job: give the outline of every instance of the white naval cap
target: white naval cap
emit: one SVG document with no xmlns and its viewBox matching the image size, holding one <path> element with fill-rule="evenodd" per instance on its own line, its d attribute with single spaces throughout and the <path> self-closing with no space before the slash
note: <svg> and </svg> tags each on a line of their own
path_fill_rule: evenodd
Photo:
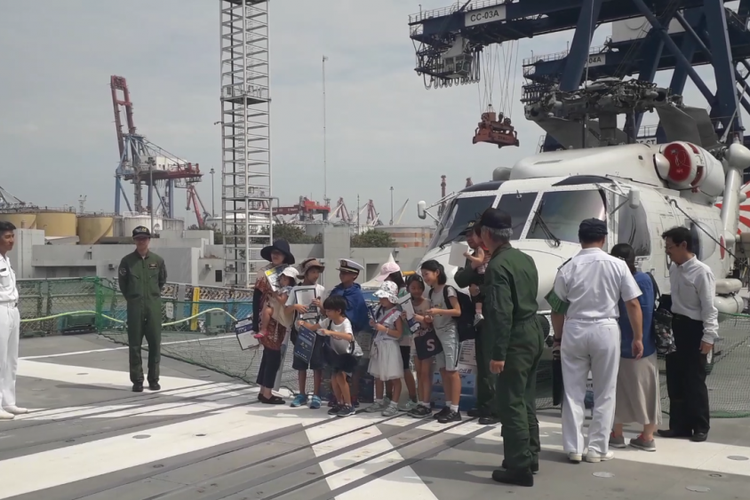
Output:
<svg viewBox="0 0 750 500">
<path fill-rule="evenodd" d="M 339 266 L 338 271 L 356 274 L 358 274 L 363 271 L 364 271 L 364 267 L 358 263 L 352 260 L 348 259 L 339 259 Z"/>
</svg>

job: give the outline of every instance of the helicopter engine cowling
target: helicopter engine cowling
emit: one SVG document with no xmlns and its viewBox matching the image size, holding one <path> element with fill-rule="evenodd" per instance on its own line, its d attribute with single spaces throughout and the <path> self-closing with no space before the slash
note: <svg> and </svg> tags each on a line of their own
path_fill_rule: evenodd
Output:
<svg viewBox="0 0 750 500">
<path fill-rule="evenodd" d="M 722 195 L 724 187 L 724 169 L 722 163 L 705 150 L 691 143 L 678 141 L 660 146 L 659 152 L 666 161 L 656 161 L 655 164 L 658 176 L 671 188 L 682 192 L 682 196 L 688 198 L 705 197 L 707 202 L 713 200 Z"/>
</svg>

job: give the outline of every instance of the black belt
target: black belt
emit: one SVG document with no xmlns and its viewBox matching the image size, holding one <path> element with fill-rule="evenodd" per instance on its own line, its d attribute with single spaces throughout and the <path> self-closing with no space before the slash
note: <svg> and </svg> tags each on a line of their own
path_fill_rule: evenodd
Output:
<svg viewBox="0 0 750 500">
<path fill-rule="evenodd" d="M 702 325 L 703 321 L 701 320 L 696 320 L 687 316 L 673 313 L 673 319 L 685 320 L 697 323 L 701 323 Z"/>
<path fill-rule="evenodd" d="M 18 302 L 16 301 L 8 301 L 6 302 L 0 302 L 0 306 L 1 305 L 9 306 L 13 308 L 17 308 Z"/>
</svg>

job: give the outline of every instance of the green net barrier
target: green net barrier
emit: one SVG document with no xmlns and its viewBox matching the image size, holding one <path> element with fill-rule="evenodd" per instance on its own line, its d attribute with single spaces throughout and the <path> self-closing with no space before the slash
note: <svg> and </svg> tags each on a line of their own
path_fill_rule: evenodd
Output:
<svg viewBox="0 0 750 500">
<path fill-rule="evenodd" d="M 261 358 L 261 351 L 258 346 L 242 351 L 234 334 L 234 321 L 252 314 L 252 297 L 250 291 L 211 287 L 193 287 L 188 285 L 168 284 L 163 292 L 163 319 L 162 352 L 165 356 L 186 362 L 254 384 Z M 24 337 L 58 334 L 97 333 L 119 344 L 127 345 L 127 333 L 125 328 L 126 304 L 113 280 L 98 278 L 73 278 L 42 280 L 18 280 L 19 306 L 22 319 L 21 330 Z M 720 340 L 716 345 L 707 381 L 713 418 L 733 418 L 750 417 L 750 316 L 720 314 Z M 538 409 L 552 409 L 552 379 L 551 356 L 545 356 L 538 371 Z M 281 381 L 281 387 L 297 391 L 297 373 L 291 369 L 291 352 L 286 355 Z M 668 412 L 669 403 L 664 372 L 664 360 L 660 358 L 662 409 Z M 311 390 L 312 377 L 310 373 L 307 384 Z"/>
</svg>

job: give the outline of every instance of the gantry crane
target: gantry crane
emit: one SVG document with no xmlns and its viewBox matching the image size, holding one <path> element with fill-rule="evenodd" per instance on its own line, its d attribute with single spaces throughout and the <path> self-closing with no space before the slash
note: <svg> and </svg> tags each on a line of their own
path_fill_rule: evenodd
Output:
<svg viewBox="0 0 750 500">
<path fill-rule="evenodd" d="M 706 100 L 711 126 L 716 137 L 744 137 L 740 105 L 750 113 L 750 101 L 745 97 L 750 86 L 746 81 L 750 72 L 750 31 L 748 27 L 750 0 L 731 1 L 726 0 L 554 0 L 485 0 L 462 2 L 446 8 L 424 11 L 409 17 L 412 39 L 416 43 L 417 73 L 424 77 L 427 88 L 442 87 L 480 82 L 482 58 L 489 47 L 565 30 L 575 30 L 569 51 L 551 56 L 541 56 L 525 61 L 524 75 L 529 82 L 524 89 L 523 99 L 537 101 L 552 92 L 575 93 L 585 82 L 607 77 L 619 80 L 637 74 L 640 82 L 651 84 L 658 70 L 675 69 L 668 89 L 675 95 L 682 95 L 687 79 L 691 79 Z M 595 28 L 604 23 L 613 23 L 613 36 L 603 48 L 589 49 Z M 713 67 L 717 91 L 712 93 L 693 67 L 707 63 Z M 626 135 L 642 141 L 644 136 L 637 137 L 644 110 L 638 108 L 627 120 Z M 627 19 L 641 18 L 643 27 L 634 33 L 622 35 Z M 559 149 L 561 145 L 552 132 L 548 130 L 543 150 Z M 683 119 L 694 130 L 704 127 L 703 119 L 684 113 Z M 653 132 L 659 142 L 666 140 L 666 130 L 661 125 Z"/>
<path fill-rule="evenodd" d="M 123 199 L 129 211 L 139 213 L 148 213 L 170 218 L 174 217 L 175 188 L 185 188 L 201 180 L 202 174 L 197 163 L 193 164 L 177 157 L 147 140 L 145 136 L 137 133 L 133 113 L 133 106 L 125 77 L 112 75 L 110 81 L 111 96 L 114 110 L 115 122 L 120 159 L 115 174 L 115 199 L 114 208 L 117 215 L 121 214 L 121 199 Z M 124 189 L 123 182 L 133 182 L 134 192 L 132 205 Z M 127 131 L 123 131 L 122 111 L 124 111 Z M 147 201 L 144 205 L 143 187 L 148 189 Z"/>
</svg>

